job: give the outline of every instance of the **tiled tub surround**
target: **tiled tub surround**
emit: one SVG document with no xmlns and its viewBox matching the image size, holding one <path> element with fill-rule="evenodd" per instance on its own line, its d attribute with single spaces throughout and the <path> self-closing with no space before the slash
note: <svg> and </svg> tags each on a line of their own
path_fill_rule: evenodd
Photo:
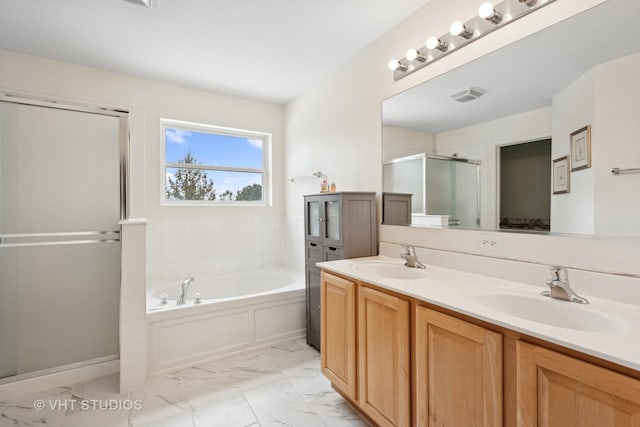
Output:
<svg viewBox="0 0 640 427">
<path fill-rule="evenodd" d="M 640 372 L 640 346 L 633 344 L 640 342 L 640 279 L 609 275 L 588 273 L 569 270 L 569 280 L 577 293 L 589 299 L 591 304 L 578 308 L 621 318 L 627 325 L 621 332 L 596 333 L 558 327 L 523 319 L 490 309 L 478 303 L 476 297 L 483 293 L 500 292 L 533 297 L 546 298 L 539 295 L 542 290 L 548 289 L 545 284 L 548 277 L 548 269 L 544 266 L 535 264 L 517 265 L 510 261 L 500 260 L 479 260 L 475 257 L 457 254 L 453 257 L 418 249 L 419 259 L 428 266 L 422 278 L 409 280 L 388 278 L 367 273 L 352 267 L 362 261 L 378 261 L 403 264 L 401 258 L 384 256 L 327 262 L 317 264 L 323 269 L 351 277 L 484 321 L 600 358 Z M 443 257 L 438 261 L 453 264 L 464 262 L 476 268 L 494 268 L 495 273 L 504 268 L 506 275 L 514 276 L 526 273 L 530 277 L 539 277 L 539 286 L 534 286 L 519 282 L 435 266 L 428 263 L 439 256 Z M 400 253 L 399 245 L 384 245 L 380 252 L 388 254 Z M 562 301 L 548 301 L 555 304 L 576 304 Z"/>
<path fill-rule="evenodd" d="M 118 375 L 112 375 L 65 387 L 60 387 L 44 392 L 0 401 L 0 426 L 106 427 L 169 426 L 189 427 L 212 426 L 229 427 L 282 425 L 293 426 L 310 426 L 355 427 L 368 425 L 331 387 L 329 383 L 320 372 L 319 353 L 301 340 L 295 340 L 255 351 L 251 351 L 151 378 L 140 391 L 120 394 L 118 390 Z M 99 411 L 78 409 L 82 399 L 115 402 L 139 401 L 143 409 Z M 46 402 L 76 400 L 76 408 L 35 410 L 34 405 L 39 398 Z"/>
<path fill-rule="evenodd" d="M 162 280 L 177 281 L 189 276 L 208 277 L 250 270 L 288 266 L 289 229 L 288 220 L 281 216 L 225 216 L 216 217 L 161 219 L 151 219 L 147 228 L 147 279 L 151 282 Z"/>
<path fill-rule="evenodd" d="M 186 304 L 176 306 L 176 295 L 180 287 L 180 281 L 167 288 L 168 280 L 161 280 L 155 285 L 150 282 L 147 298 L 148 347 L 147 364 L 149 374 L 153 375 L 207 360 L 226 356 L 245 350 L 264 346 L 302 336 L 305 329 L 305 302 L 304 275 L 281 269 L 270 269 L 223 275 L 210 278 L 197 278 L 191 285 Z M 159 296 L 161 292 L 171 293 L 167 304 L 161 306 Z M 194 304 L 193 296 L 197 292 L 202 293 L 202 303 Z M 264 285 L 270 282 L 272 289 L 266 289 Z M 234 295 L 233 290 L 240 294 Z"/>
</svg>

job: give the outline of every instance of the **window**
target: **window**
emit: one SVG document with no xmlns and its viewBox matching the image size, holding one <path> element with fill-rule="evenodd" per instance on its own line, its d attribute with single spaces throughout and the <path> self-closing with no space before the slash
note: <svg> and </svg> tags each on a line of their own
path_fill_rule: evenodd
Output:
<svg viewBox="0 0 640 427">
<path fill-rule="evenodd" d="M 271 134 L 163 119 L 161 119 L 162 136 L 164 153 L 164 171 L 163 199 L 166 204 L 204 204 L 208 205 L 225 204 L 268 205 L 270 198 L 270 150 Z"/>
</svg>

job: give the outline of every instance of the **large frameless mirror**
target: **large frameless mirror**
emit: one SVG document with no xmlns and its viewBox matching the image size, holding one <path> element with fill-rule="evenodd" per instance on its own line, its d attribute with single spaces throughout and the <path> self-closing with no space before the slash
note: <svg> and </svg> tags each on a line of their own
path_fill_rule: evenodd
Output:
<svg viewBox="0 0 640 427">
<path fill-rule="evenodd" d="M 637 123 L 640 116 L 640 40 L 629 32 L 640 14 L 640 2 L 628 0 L 611 0 L 383 101 L 382 107 L 383 137 L 383 192 L 412 193 L 412 225 L 430 224 L 431 218 L 446 218 L 450 227 L 531 232 L 636 237 L 640 236 L 640 199 L 636 194 L 640 184 L 640 173 L 611 174 L 613 168 L 632 169 L 640 167 L 640 131 Z M 441 158 L 445 165 L 478 165 L 477 182 L 470 172 L 425 161 L 419 177 L 410 179 L 417 158 L 433 158 Z M 456 198 L 448 203 L 437 203 L 441 198 Z M 463 186 L 452 192 L 452 183 Z"/>
</svg>

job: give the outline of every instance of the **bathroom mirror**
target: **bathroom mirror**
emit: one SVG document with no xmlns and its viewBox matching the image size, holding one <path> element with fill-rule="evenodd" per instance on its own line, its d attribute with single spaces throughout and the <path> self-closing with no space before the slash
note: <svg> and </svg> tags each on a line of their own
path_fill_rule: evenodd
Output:
<svg viewBox="0 0 640 427">
<path fill-rule="evenodd" d="M 452 227 L 529 232 L 635 237 L 640 237 L 640 173 L 611 174 L 613 168 L 629 169 L 640 168 L 640 42 L 633 29 L 640 14 L 640 2 L 633 0 L 611 0 L 383 101 L 382 105 L 383 141 L 383 191 L 414 194 L 412 225 L 428 224 L 432 216 L 450 218 Z M 412 172 L 403 171 L 403 165 L 415 164 L 415 157 L 450 159 L 448 166 L 466 161 L 479 164 L 478 183 L 459 185 L 462 179 L 472 179 L 473 173 L 463 177 L 449 167 L 442 167 L 443 173 L 439 175 L 425 163 Z M 479 209 L 478 221 L 456 223 L 466 212 L 455 211 L 462 205 Z M 452 194 L 456 202 L 442 208 L 428 200 Z M 477 185 L 480 196 L 468 189 Z M 455 191 L 456 184 L 467 191 Z M 564 191 L 554 191 L 559 183 Z M 560 161 L 566 155 L 570 162 Z"/>
</svg>

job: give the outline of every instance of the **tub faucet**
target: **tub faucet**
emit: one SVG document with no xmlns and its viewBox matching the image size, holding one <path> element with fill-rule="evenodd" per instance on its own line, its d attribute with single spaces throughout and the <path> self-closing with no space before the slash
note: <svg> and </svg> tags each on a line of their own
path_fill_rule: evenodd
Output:
<svg viewBox="0 0 640 427">
<path fill-rule="evenodd" d="M 542 295 L 557 299 L 584 304 L 589 304 L 588 300 L 576 294 L 572 289 L 568 281 L 568 272 L 564 267 L 552 266 L 549 269 L 551 273 L 551 278 L 546 282 L 550 289 L 549 291 L 543 291 Z"/>
<path fill-rule="evenodd" d="M 188 290 L 190 285 L 196 279 L 193 277 L 189 277 L 183 281 L 181 285 L 181 293 L 178 299 L 177 303 L 178 305 L 185 304 Z"/>
<path fill-rule="evenodd" d="M 406 261 L 404 265 L 408 267 L 415 268 L 424 269 L 427 267 L 422 263 L 421 263 L 416 254 L 415 247 L 411 245 L 403 245 L 404 252 L 400 256 Z"/>
</svg>

